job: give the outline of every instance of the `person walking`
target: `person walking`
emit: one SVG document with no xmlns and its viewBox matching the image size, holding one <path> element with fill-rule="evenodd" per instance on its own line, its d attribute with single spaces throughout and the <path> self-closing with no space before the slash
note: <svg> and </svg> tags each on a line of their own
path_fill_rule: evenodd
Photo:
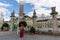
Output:
<svg viewBox="0 0 60 40">
<path fill-rule="evenodd" d="M 23 39 L 24 35 L 24 30 L 25 32 L 24 28 L 24 24 L 20 23 L 22 24 L 19 24 L 20 30 L 20 34 L 19 32 L 20 36 L 19 34 L 21 40 Z"/>
</svg>

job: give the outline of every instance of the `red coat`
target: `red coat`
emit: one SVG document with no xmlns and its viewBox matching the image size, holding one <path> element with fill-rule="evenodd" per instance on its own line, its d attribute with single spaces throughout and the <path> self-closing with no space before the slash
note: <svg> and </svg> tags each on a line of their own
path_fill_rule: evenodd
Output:
<svg viewBox="0 0 60 40">
<path fill-rule="evenodd" d="M 24 29 L 23 29 L 21 30 L 20 31 L 20 38 L 24 36 Z"/>
</svg>

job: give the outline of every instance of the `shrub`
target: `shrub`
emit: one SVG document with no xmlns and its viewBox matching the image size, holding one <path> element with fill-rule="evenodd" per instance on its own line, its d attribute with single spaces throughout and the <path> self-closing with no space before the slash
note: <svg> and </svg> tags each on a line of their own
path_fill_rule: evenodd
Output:
<svg viewBox="0 0 60 40">
<path fill-rule="evenodd" d="M 34 27 L 31 27 L 30 30 L 31 33 L 35 33 L 35 31 L 36 31 Z"/>
</svg>

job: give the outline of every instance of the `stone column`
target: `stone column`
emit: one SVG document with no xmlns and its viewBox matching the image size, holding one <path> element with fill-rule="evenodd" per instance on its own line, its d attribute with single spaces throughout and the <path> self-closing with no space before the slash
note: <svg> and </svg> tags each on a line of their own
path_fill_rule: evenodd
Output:
<svg viewBox="0 0 60 40">
<path fill-rule="evenodd" d="M 57 33 L 58 31 L 57 19 L 57 14 L 59 13 L 55 11 L 55 7 L 52 7 L 52 13 L 51 11 L 52 19 L 51 23 L 52 22 L 53 33 Z"/>
<path fill-rule="evenodd" d="M 18 16 L 19 14 L 18 21 L 17 33 L 18 34 L 20 30 L 19 29 L 19 22 L 22 21 L 23 21 L 24 13 L 24 1 L 22 0 L 20 0 L 19 8 L 19 12 Z"/>
<path fill-rule="evenodd" d="M 12 11 L 10 18 L 11 16 L 11 27 L 10 28 L 12 32 L 13 29 L 13 24 L 14 20 L 13 20 L 15 17 L 15 11 L 13 9 L 13 13 Z"/>
<path fill-rule="evenodd" d="M 12 24 L 13 26 L 12 20 L 12 16 L 11 18 L 10 27 L 9 31 L 12 31 Z"/>
<path fill-rule="evenodd" d="M 24 2 L 25 1 L 21 0 L 20 1 L 19 7 L 20 5 L 19 10 L 19 22 L 23 20 L 24 14 Z"/>
<path fill-rule="evenodd" d="M 35 29 L 36 25 L 36 18 L 33 18 L 33 26 Z"/>
<path fill-rule="evenodd" d="M 34 10 L 32 18 L 33 18 L 33 27 L 36 28 L 36 18 L 37 18 L 35 10 Z"/>
</svg>

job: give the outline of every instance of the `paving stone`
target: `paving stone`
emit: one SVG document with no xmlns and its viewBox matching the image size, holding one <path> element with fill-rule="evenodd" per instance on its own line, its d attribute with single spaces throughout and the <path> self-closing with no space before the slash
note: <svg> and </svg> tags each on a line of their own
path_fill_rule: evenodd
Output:
<svg viewBox="0 0 60 40">
<path fill-rule="evenodd" d="M 25 40 L 60 40 L 60 36 L 47 35 L 36 35 L 38 34 L 34 35 L 25 34 L 23 38 L 19 38 L 19 36 L 15 33 L 17 32 L 7 32 L 10 34 L 6 34 L 2 33 L 5 35 L 0 35 L 0 40 L 22 40 L 20 39 Z"/>
</svg>

